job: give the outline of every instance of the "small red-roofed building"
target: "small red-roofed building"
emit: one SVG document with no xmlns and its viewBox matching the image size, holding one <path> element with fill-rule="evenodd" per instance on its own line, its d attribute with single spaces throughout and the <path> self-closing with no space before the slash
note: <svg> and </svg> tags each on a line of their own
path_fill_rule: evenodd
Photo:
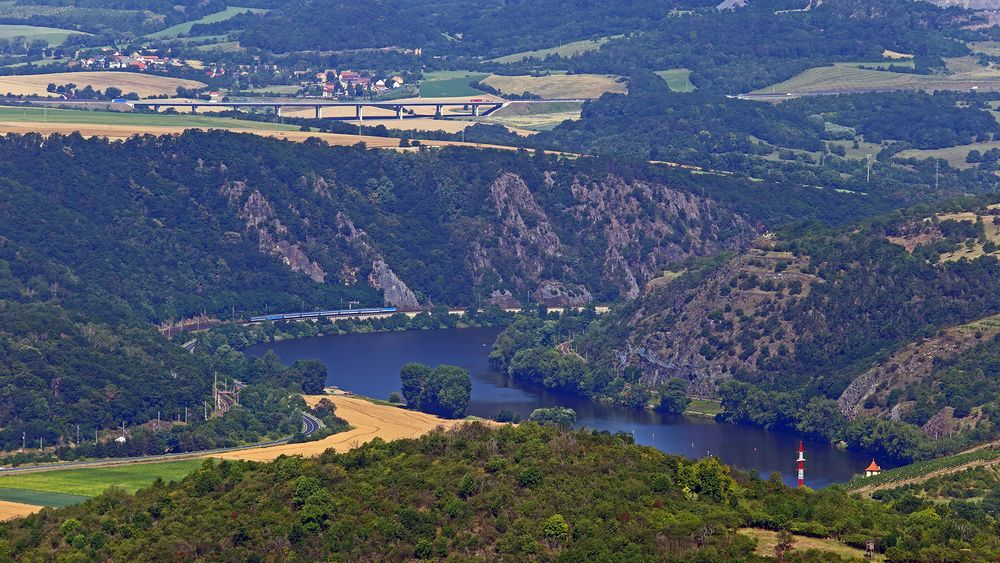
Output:
<svg viewBox="0 0 1000 563">
<path fill-rule="evenodd" d="M 882 471 L 879 465 L 873 459 L 869 466 L 865 470 L 865 477 L 873 477 L 879 475 Z"/>
</svg>

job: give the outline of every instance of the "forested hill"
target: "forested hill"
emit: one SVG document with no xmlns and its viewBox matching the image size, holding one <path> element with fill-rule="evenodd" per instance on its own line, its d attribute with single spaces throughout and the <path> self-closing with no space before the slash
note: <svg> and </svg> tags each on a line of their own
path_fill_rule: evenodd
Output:
<svg viewBox="0 0 1000 563">
<path fill-rule="evenodd" d="M 626 0 L 612 4 L 595 0 L 571 1 L 538 0 L 457 2 L 446 0 L 422 0 L 415 2 L 396 0 L 373 0 L 362 4 L 345 0 L 296 0 L 274 4 L 276 9 L 266 14 L 241 16 L 222 23 L 195 26 L 192 31 L 198 34 L 209 34 L 237 30 L 244 44 L 276 52 L 390 47 L 427 49 L 437 54 L 459 54 L 479 58 L 490 58 L 514 52 L 535 49 L 603 34 L 619 34 L 639 30 L 665 18 L 673 8 L 710 3 L 687 0 Z M 279 31 L 294 28 L 295 34 Z M 321 17 L 308 17 L 310 13 Z"/>
<path fill-rule="evenodd" d="M 654 282 L 643 296 L 596 323 L 587 334 L 574 340 L 573 347 L 593 360 L 622 368 L 619 357 L 641 371 L 641 381 L 651 387 L 676 376 L 685 380 L 691 393 L 722 396 L 728 420 L 792 429 L 902 456 L 928 456 L 936 449 L 954 449 L 966 441 L 991 437 L 1000 405 L 995 385 L 989 384 L 997 346 L 988 344 L 1000 330 L 996 322 L 983 320 L 1000 312 L 1000 269 L 996 199 L 978 199 L 938 208 L 920 207 L 847 229 L 827 229 L 813 223 L 779 230 L 758 239 L 746 252 Z M 894 430 L 880 423 L 848 424 L 847 418 L 864 421 L 871 415 L 893 418 Z M 933 444 L 927 439 L 953 436 Z"/>
<path fill-rule="evenodd" d="M 941 58 L 969 54 L 965 45 L 950 38 L 975 15 L 959 8 L 941 9 L 929 3 L 906 0 L 825 0 L 756 0 L 735 10 L 718 10 L 716 0 L 666 0 L 621 2 L 528 0 L 512 2 L 467 2 L 459 4 L 445 0 L 380 0 L 362 5 L 344 0 L 300 0 L 278 3 L 269 13 L 241 15 L 223 22 L 193 27 L 196 35 L 236 33 L 242 45 L 275 53 L 312 51 L 335 52 L 372 48 L 422 49 L 424 54 L 415 59 L 426 65 L 495 68 L 513 72 L 559 70 L 627 75 L 636 69 L 656 70 L 690 68 L 693 82 L 699 89 L 729 94 L 754 90 L 787 79 L 808 67 L 834 62 L 880 60 L 885 49 L 914 55 L 920 72 L 943 65 Z M 555 55 L 509 64 L 492 63 L 493 58 L 595 38 L 610 39 L 597 50 L 565 57 Z M 308 17 L 326 13 L 337 17 Z"/>
<path fill-rule="evenodd" d="M 452 149 L 404 154 L 353 147 L 330 148 L 318 143 L 298 144 L 220 132 L 191 132 L 178 137 L 144 137 L 115 143 L 78 137 L 7 137 L 0 141 L 0 236 L 65 268 L 78 283 L 106 293 L 131 307 L 137 316 L 156 323 L 204 312 L 225 317 L 277 310 L 338 307 L 352 300 L 372 305 L 382 301 L 405 308 L 542 302 L 554 305 L 608 300 L 632 294 L 666 265 L 689 257 L 742 248 L 764 227 L 802 216 L 842 222 L 887 205 L 876 197 L 669 170 L 644 164 L 621 164 L 595 159 L 569 160 L 504 151 Z M 86 314 L 112 321 L 118 313 L 84 306 Z M 75 292 L 58 298 L 80 298 Z"/>
<path fill-rule="evenodd" d="M 959 551 L 972 560 L 990 560 L 1000 555 L 1000 545 L 992 529 L 996 516 L 965 502 L 925 506 L 913 501 L 896 507 L 851 497 L 837 486 L 813 493 L 787 489 L 778 478 L 766 481 L 731 471 L 712 456 L 695 462 L 631 444 L 627 437 L 592 434 L 530 424 L 491 429 L 479 423 L 446 433 L 436 432 L 419 439 L 387 443 L 377 440 L 346 454 L 325 453 L 316 460 L 285 456 L 270 464 L 210 461 L 180 483 L 158 483 L 134 496 L 112 491 L 78 506 L 38 514 L 3 526 L 0 550 L 16 559 L 143 560 L 211 559 L 394 560 L 461 558 L 503 561 L 757 561 L 752 540 L 736 531 L 742 527 L 785 529 L 820 538 L 844 551 L 844 544 L 863 549 L 870 540 L 893 561 L 936 560 Z M 794 561 L 837 561 L 838 555 L 795 547 Z"/>
</svg>

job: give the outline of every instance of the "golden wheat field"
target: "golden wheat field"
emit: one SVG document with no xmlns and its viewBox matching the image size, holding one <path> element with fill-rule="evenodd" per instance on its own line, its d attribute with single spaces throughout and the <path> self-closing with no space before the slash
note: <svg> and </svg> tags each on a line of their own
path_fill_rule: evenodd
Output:
<svg viewBox="0 0 1000 563">
<path fill-rule="evenodd" d="M 135 92 L 141 97 L 165 94 L 175 94 L 178 87 L 190 88 L 200 88 L 206 85 L 197 81 L 136 73 L 107 71 L 109 72 L 76 72 L 7 76 L 0 77 L 0 94 L 29 95 L 53 95 L 46 91 L 48 84 L 64 85 L 72 83 L 82 88 L 88 85 L 102 91 L 111 86 L 120 88 L 123 93 Z"/>
<path fill-rule="evenodd" d="M 323 398 L 328 398 L 336 405 L 336 414 L 351 425 L 352 429 L 317 441 L 298 444 L 288 444 L 233 452 L 212 456 L 227 459 L 239 459 L 257 461 L 270 461 L 281 455 L 292 455 L 315 456 L 331 448 L 338 452 L 343 452 L 359 446 L 377 437 L 387 441 L 418 437 L 437 428 L 449 429 L 466 421 L 444 419 L 433 415 L 375 403 L 360 398 L 343 396 L 306 396 L 306 402 L 313 405 Z"/>
</svg>

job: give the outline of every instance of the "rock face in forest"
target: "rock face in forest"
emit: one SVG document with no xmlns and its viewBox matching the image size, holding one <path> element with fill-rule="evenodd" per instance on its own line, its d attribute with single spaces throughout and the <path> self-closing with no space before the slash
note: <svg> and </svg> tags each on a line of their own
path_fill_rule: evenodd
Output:
<svg viewBox="0 0 1000 563">
<path fill-rule="evenodd" d="M 389 267 L 384 258 L 376 249 L 365 231 L 357 228 L 349 217 L 343 213 L 338 213 L 336 219 L 338 230 L 344 238 L 360 255 L 361 259 L 370 264 L 370 272 L 368 276 L 368 282 L 374 289 L 384 291 L 384 305 L 399 307 L 404 310 L 413 310 L 420 309 L 421 305 L 414 293 L 398 275 Z M 359 268 L 351 266 L 345 263 L 345 268 L 356 272 Z"/>
<path fill-rule="evenodd" d="M 709 199 L 636 180 L 630 184 L 617 177 L 608 177 L 598 181 L 573 180 L 572 193 L 578 203 L 568 210 L 581 224 L 593 225 L 605 239 L 603 270 L 605 278 L 614 284 L 622 295 L 632 299 L 639 295 L 640 287 L 659 274 L 665 265 L 691 256 L 713 254 L 725 249 L 736 249 L 747 245 L 755 234 L 754 229 L 739 216 L 722 210 Z"/>
<path fill-rule="evenodd" d="M 459 306 L 475 303 L 511 308 L 535 302 L 550 306 L 582 306 L 597 301 L 606 302 L 620 297 L 633 298 L 668 265 L 686 258 L 746 247 L 757 233 L 747 221 L 708 199 L 661 185 L 609 175 L 598 179 L 551 170 L 530 178 L 511 172 L 501 172 L 485 185 L 467 187 L 482 196 L 463 203 L 461 211 L 443 212 L 441 206 L 427 201 L 431 216 L 425 221 L 418 207 L 398 205 L 407 197 L 388 176 L 367 180 L 364 188 L 356 188 L 319 175 L 303 176 L 294 183 L 293 197 L 283 190 L 272 193 L 243 181 L 228 180 L 219 188 L 246 232 L 253 235 L 261 252 L 279 257 L 291 270 L 305 274 L 314 282 L 359 287 L 361 283 L 383 294 L 384 304 L 415 310 L 436 303 Z M 349 211 L 343 200 L 365 196 L 364 211 Z M 440 286 L 459 286 L 461 295 L 441 294 Z"/>
<path fill-rule="evenodd" d="M 807 336 L 807 332 L 793 329 L 785 311 L 794 310 L 815 284 L 824 282 L 809 271 L 809 257 L 774 250 L 768 237 L 761 237 L 752 248 L 725 261 L 709 273 L 699 283 L 685 286 L 670 275 L 654 280 L 655 289 L 642 296 L 641 304 L 628 319 L 629 333 L 618 352 L 621 363 L 641 367 L 643 383 L 653 386 L 669 378 L 686 379 L 690 393 L 702 396 L 714 396 L 717 384 L 741 372 L 793 353 L 800 338 Z M 822 329 L 822 319 L 816 319 L 815 329 Z"/>
<path fill-rule="evenodd" d="M 498 291 L 520 300 L 526 298 L 553 306 L 577 306 L 610 296 L 637 297 L 642 286 L 658 275 L 665 265 L 693 256 L 745 247 L 757 233 L 745 219 L 723 209 L 710 200 L 662 186 L 610 176 L 597 180 L 580 177 L 567 178 L 560 187 L 556 173 L 546 173 L 538 186 L 530 187 L 521 176 L 505 172 L 490 185 L 487 209 L 494 215 L 469 248 L 467 259 L 477 284 L 488 285 L 495 300 Z"/>
<path fill-rule="evenodd" d="M 247 231 L 256 233 L 259 249 L 263 252 L 276 255 L 292 270 L 303 273 L 317 283 L 324 283 L 327 274 L 319 264 L 311 260 L 299 244 L 284 238 L 289 231 L 276 216 L 270 202 L 256 189 L 248 197 L 243 197 L 248 190 L 246 183 L 237 181 L 224 184 L 220 190 L 231 204 L 238 206 L 237 216 L 243 220 Z"/>
</svg>

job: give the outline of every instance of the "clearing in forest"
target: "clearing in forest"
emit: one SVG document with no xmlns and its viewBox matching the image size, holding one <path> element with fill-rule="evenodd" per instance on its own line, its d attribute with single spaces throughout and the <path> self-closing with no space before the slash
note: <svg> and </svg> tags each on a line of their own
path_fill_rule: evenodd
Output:
<svg viewBox="0 0 1000 563">
<path fill-rule="evenodd" d="M 803 551 L 812 549 L 853 560 L 865 560 L 865 551 L 844 544 L 836 540 L 815 538 L 800 535 L 792 534 L 793 540 L 791 552 Z M 775 557 L 774 549 L 778 542 L 776 531 L 753 528 L 743 528 L 738 530 L 738 533 L 757 540 L 756 554 L 762 557 Z M 876 555 L 873 561 L 885 561 L 884 556 Z"/>
<path fill-rule="evenodd" d="M 29 43 L 35 40 L 45 40 L 51 46 L 58 46 L 63 44 L 69 35 L 92 35 L 87 33 L 64 29 L 48 27 L 17 24 L 0 24 L 0 39 L 5 39 L 10 40 L 18 37 L 22 37 Z"/>
<path fill-rule="evenodd" d="M 900 66 L 913 66 L 913 61 L 890 61 L 859 63 L 841 63 L 808 69 L 787 80 L 751 93 L 755 95 L 774 94 L 808 95 L 903 90 L 914 90 L 933 91 L 938 90 L 961 91 L 969 90 L 1000 91 L 1000 69 L 989 66 L 980 65 L 975 57 L 959 57 L 945 60 L 946 65 L 951 74 L 945 75 L 937 74 L 933 75 L 858 68 L 861 66 L 887 68 L 889 64 Z"/>
<path fill-rule="evenodd" d="M 231 6 L 219 12 L 207 15 L 199 19 L 181 23 L 164 29 L 146 36 L 149 39 L 166 39 L 188 34 L 194 25 L 199 24 L 207 24 L 216 23 L 230 19 L 238 15 L 250 12 L 257 13 L 267 13 L 266 9 Z"/>
<path fill-rule="evenodd" d="M 686 68 L 667 69 L 654 72 L 666 81 L 671 90 L 677 92 L 689 92 L 693 91 L 697 88 L 691 83 L 690 78 L 691 70 Z"/>
<path fill-rule="evenodd" d="M 516 63 L 528 58 L 533 58 L 542 60 L 551 55 L 557 55 L 564 58 L 573 57 L 588 52 L 598 50 L 603 45 L 612 40 L 622 38 L 622 35 L 615 35 L 616 36 L 603 37 L 595 39 L 590 39 L 571 42 L 560 45 L 554 47 L 516 53 L 492 59 L 486 62 L 493 62 L 505 64 L 510 63 Z"/>
</svg>

